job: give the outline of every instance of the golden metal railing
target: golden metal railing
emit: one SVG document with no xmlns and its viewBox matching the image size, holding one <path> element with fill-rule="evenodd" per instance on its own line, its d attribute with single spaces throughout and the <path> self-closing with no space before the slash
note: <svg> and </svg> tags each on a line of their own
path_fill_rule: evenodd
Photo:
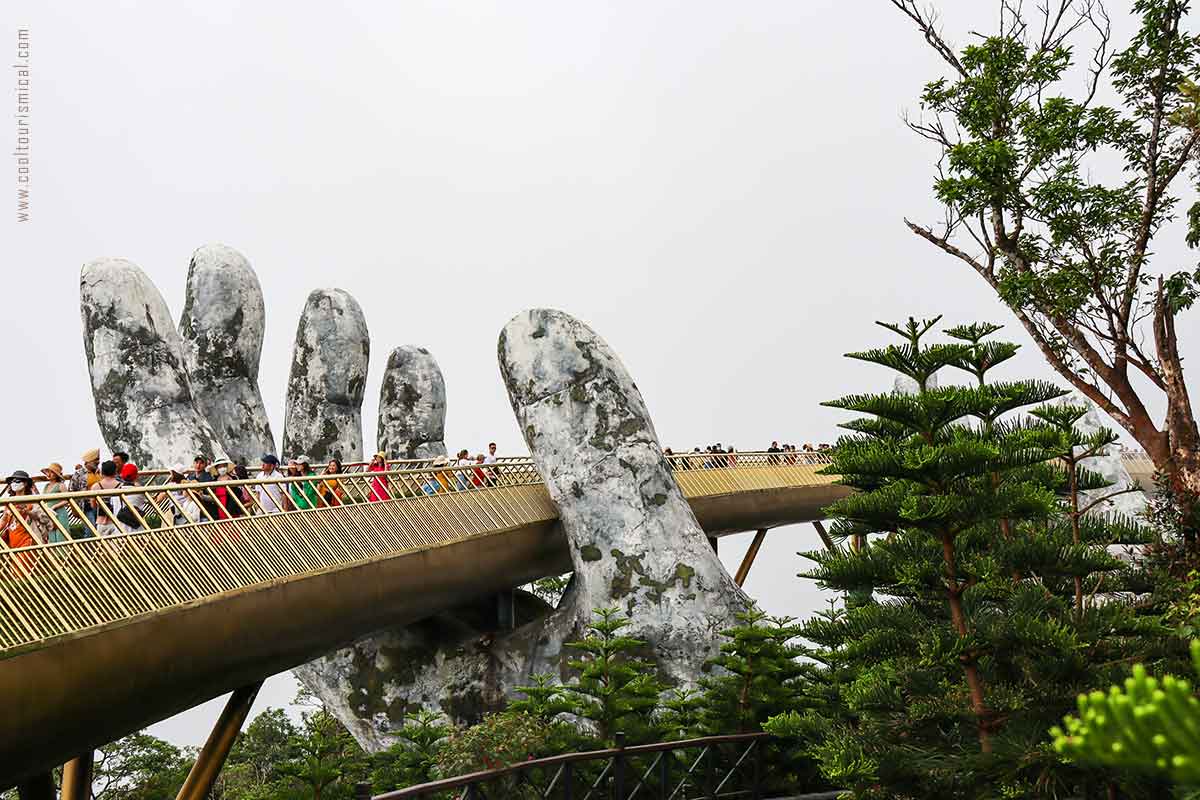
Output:
<svg viewBox="0 0 1200 800">
<path fill-rule="evenodd" d="M 0 541 L 0 659 L 55 637 L 72 634 L 257 585 L 423 549 L 482 534 L 509 530 L 557 518 L 557 512 L 530 458 L 511 458 L 492 464 L 417 468 L 128 487 L 94 491 L 0 498 L 0 528 L 15 545 L 22 535 L 33 542 L 11 547 Z M 701 453 L 668 458 L 684 494 L 690 497 L 832 482 L 832 477 L 817 475 L 825 454 L 744 453 L 712 459 Z"/>
</svg>

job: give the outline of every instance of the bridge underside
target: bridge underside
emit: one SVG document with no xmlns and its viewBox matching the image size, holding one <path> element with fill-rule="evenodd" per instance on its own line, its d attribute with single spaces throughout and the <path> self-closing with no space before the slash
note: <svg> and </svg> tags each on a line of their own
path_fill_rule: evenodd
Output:
<svg viewBox="0 0 1200 800">
<path fill-rule="evenodd" d="M 416 621 L 481 597 L 571 569 L 566 540 L 556 520 L 551 519 L 471 537 L 404 554 L 274 581 L 159 611 L 100 629 L 61 637 L 3 660 L 6 679 L 0 686 L 0 787 L 49 769 L 90 748 L 97 747 L 212 698 L 296 666 L 379 630 Z M 700 524 L 714 536 L 819 519 L 821 509 L 846 490 L 829 484 L 748 491 L 691 499 Z"/>
</svg>

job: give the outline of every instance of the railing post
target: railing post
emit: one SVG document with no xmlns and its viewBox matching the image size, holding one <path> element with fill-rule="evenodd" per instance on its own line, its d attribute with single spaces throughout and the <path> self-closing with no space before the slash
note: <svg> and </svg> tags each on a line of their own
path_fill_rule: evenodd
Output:
<svg viewBox="0 0 1200 800">
<path fill-rule="evenodd" d="M 358 782 L 355 786 L 355 800 L 371 800 L 371 787 L 369 783 L 363 782 Z"/>
<path fill-rule="evenodd" d="M 615 745 L 618 751 L 614 757 L 613 780 L 613 794 L 614 800 L 624 800 L 625 768 L 625 758 L 622 752 L 625 746 L 625 734 L 622 732 L 616 732 L 614 737 L 615 741 Z"/>
<path fill-rule="evenodd" d="M 751 745 L 754 749 L 753 768 L 752 800 L 760 800 L 762 792 L 761 785 L 763 770 L 763 739 L 752 740 Z"/>
<path fill-rule="evenodd" d="M 563 800 L 572 800 L 573 763 L 568 761 L 564 764 L 563 777 L 563 784 L 564 788 L 563 795 Z"/>
<path fill-rule="evenodd" d="M 670 796 L 670 771 L 669 766 L 671 758 L 674 754 L 675 750 L 666 750 L 661 753 L 660 766 L 660 783 L 661 787 L 660 796 L 661 800 L 667 800 Z"/>
</svg>

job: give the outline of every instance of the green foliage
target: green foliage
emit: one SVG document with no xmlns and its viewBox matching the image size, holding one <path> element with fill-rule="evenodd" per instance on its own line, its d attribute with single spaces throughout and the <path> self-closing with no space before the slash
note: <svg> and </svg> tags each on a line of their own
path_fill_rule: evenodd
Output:
<svg viewBox="0 0 1200 800">
<path fill-rule="evenodd" d="M 518 711 L 506 711 L 487 715 L 480 723 L 452 734 L 439 751 L 436 762 L 438 775 L 448 777 L 477 771 L 497 769 L 545 755 L 551 738 L 550 723 L 534 715 Z"/>
<path fill-rule="evenodd" d="M 1063 727 L 1052 728 L 1055 750 L 1073 760 L 1160 775 L 1176 783 L 1200 786 L 1200 704 L 1190 683 L 1169 674 L 1157 679 L 1149 675 L 1144 666 L 1139 664 L 1121 688 L 1113 686 L 1108 693 L 1095 691 L 1078 697 L 1078 716 L 1066 716 Z M 1200 641 L 1193 641 L 1191 651 L 1194 667 L 1200 674 Z"/>
<path fill-rule="evenodd" d="M 143 732 L 139 732 L 99 748 L 94 766 L 94 800 L 173 800 L 186 777 L 194 759 L 192 754 L 163 740 Z"/>
<path fill-rule="evenodd" d="M 652 738 L 655 732 L 650 716 L 656 708 L 664 688 L 657 675 L 657 666 L 636 654 L 647 646 L 644 641 L 622 635 L 620 631 L 631 623 L 616 608 L 595 609 L 595 617 L 589 626 L 589 634 L 579 641 L 567 643 L 567 647 L 579 652 L 580 658 L 568 661 L 568 667 L 579 672 L 577 678 L 564 688 L 572 704 L 572 713 L 594 724 L 601 740 L 611 745 L 617 732 L 624 732 L 631 743 Z"/>
<path fill-rule="evenodd" d="M 1048 796 L 1085 789 L 1106 776 L 1063 761 L 1051 748 L 1044 731 L 1071 706 L 1075 696 L 1110 680 L 1116 666 L 1132 656 L 1154 660 L 1170 656 L 1173 644 L 1159 618 L 1121 598 L 1145 575 L 1107 552 L 1110 544 L 1149 542 L 1150 534 L 1132 521 L 1086 513 L 1095 502 L 1081 493 L 1106 484 L 1079 464 L 1114 441 L 1110 430 L 1085 436 L 1074 428 L 1084 409 L 1041 405 L 1065 393 L 1040 381 L 991 382 L 989 372 L 1014 355 L 1017 346 L 990 340 L 998 325 L 952 327 L 950 343 L 925 343 L 937 319 L 883 326 L 903 336 L 904 343 L 850 355 L 887 367 L 918 382 L 915 393 L 855 394 L 827 404 L 867 415 L 878 424 L 851 423 L 833 451 L 827 471 L 858 491 L 829 507 L 835 541 L 857 537 L 861 547 L 803 554 L 816 565 L 805 575 L 853 599 L 799 626 L 816 666 L 803 676 L 804 700 L 770 720 L 767 730 L 796 740 L 832 784 L 847 787 L 858 797 L 943 797 Z M 932 376 L 957 369 L 972 376 L 969 385 L 933 385 Z"/>
<path fill-rule="evenodd" d="M 290 758 L 277 766 L 279 773 L 297 785 L 314 800 L 325 800 L 352 796 L 354 782 L 364 775 L 366 763 L 362 750 L 338 720 L 324 708 L 304 715 L 301 730 L 290 738 Z"/>
<path fill-rule="evenodd" d="M 721 644 L 719 655 L 710 662 L 717 670 L 701 682 L 704 692 L 701 716 L 705 731 L 710 734 L 758 731 L 770 716 L 788 712 L 797 706 L 798 694 L 795 681 L 805 669 L 798 660 L 802 650 L 792 643 L 799 633 L 791 617 L 771 617 L 756 608 L 737 615 L 741 625 L 721 632 L 727 641 Z"/>
<path fill-rule="evenodd" d="M 571 573 L 561 575 L 551 576 L 539 579 L 533 582 L 526 587 L 533 595 L 552 607 L 556 607 L 561 599 L 572 577 Z"/>
<path fill-rule="evenodd" d="M 1163 437 L 1169 436 L 1176 457 L 1162 465 L 1183 483 L 1195 483 L 1186 466 L 1197 458 L 1197 424 L 1185 387 L 1175 319 L 1200 298 L 1200 269 L 1152 269 L 1160 234 L 1179 216 L 1179 181 L 1190 175 L 1200 149 L 1200 38 L 1188 26 L 1191 3 L 1186 0 L 1135 0 L 1131 5 L 1137 33 L 1118 50 L 1102 2 L 1000 3 L 993 32 L 972 30 L 970 44 L 958 50 L 941 35 L 936 13 L 915 0 L 891 0 L 918 28 L 946 66 L 949 75 L 924 85 L 920 113 L 908 126 L 939 150 L 932 191 L 945 208 L 946 227 L 910 226 L 914 233 L 971 268 L 1013 310 L 1057 373 L 1092 398 L 1162 462 Z M 1200 244 L 1200 200 L 1188 209 L 1186 242 L 1193 248 Z M 1166 415 L 1153 411 L 1165 399 Z"/>
<path fill-rule="evenodd" d="M 389 748 L 371 757 L 371 782 L 377 793 L 426 782 L 434 779 L 435 767 L 441 747 L 451 732 L 450 726 L 445 723 L 440 715 L 421 709 L 396 733 L 401 741 Z"/>
</svg>

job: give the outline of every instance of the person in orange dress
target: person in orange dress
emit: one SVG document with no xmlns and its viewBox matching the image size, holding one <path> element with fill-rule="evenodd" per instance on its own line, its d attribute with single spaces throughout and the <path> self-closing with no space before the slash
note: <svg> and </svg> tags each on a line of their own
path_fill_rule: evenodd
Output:
<svg viewBox="0 0 1200 800">
<path fill-rule="evenodd" d="M 49 530 L 54 526 L 45 512 L 35 502 L 6 504 L 0 518 L 0 542 L 12 549 L 23 548 L 46 543 Z M 18 470 L 5 479 L 8 496 L 34 496 L 33 483 L 28 473 L 22 470 Z M 17 555 L 13 564 L 16 572 L 28 574 L 34 562 L 35 554 L 27 551 Z"/>
</svg>

